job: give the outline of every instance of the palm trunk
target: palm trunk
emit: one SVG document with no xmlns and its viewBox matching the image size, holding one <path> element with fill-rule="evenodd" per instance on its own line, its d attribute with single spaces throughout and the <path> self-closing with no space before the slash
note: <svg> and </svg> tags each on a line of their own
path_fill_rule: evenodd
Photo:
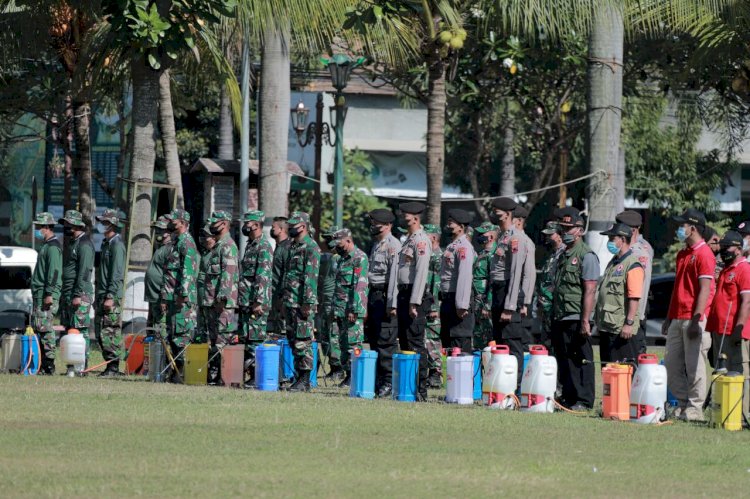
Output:
<svg viewBox="0 0 750 499">
<path fill-rule="evenodd" d="M 170 74 L 169 70 L 163 70 L 159 78 L 159 127 L 161 134 L 162 146 L 164 151 L 165 161 L 168 183 L 176 187 L 172 194 L 176 197 L 176 207 L 180 209 L 184 209 L 184 197 L 179 156 L 176 138 L 174 115 L 171 98 L 170 78 Z"/>
<path fill-rule="evenodd" d="M 230 160 L 235 159 L 234 144 L 234 131 L 232 119 L 231 103 L 227 85 L 223 83 L 221 93 L 219 123 L 219 139 L 218 158 L 224 160 Z"/>
<path fill-rule="evenodd" d="M 426 146 L 427 150 L 427 223 L 440 225 L 441 216 L 441 204 L 444 170 L 444 162 L 445 150 L 444 146 L 445 136 L 446 88 L 445 65 L 436 52 L 432 60 L 428 59 L 429 69 L 429 87 L 427 107 L 428 111 L 428 122 Z"/>
<path fill-rule="evenodd" d="M 611 256 L 606 249 L 607 238 L 598 233 L 608 228 L 615 216 L 615 189 L 613 184 L 619 159 L 622 92 L 622 72 L 624 33 L 622 8 L 612 5 L 595 7 L 592 29 L 589 46 L 588 101 L 587 119 L 588 129 L 587 149 L 590 173 L 604 171 L 607 175 L 598 175 L 591 178 L 589 185 L 589 229 L 587 241 L 594 251 L 598 254 L 603 267 Z"/>
<path fill-rule="evenodd" d="M 73 126 L 70 124 L 74 115 L 70 97 L 66 98 L 65 123 L 60 130 L 60 140 L 64 153 L 64 167 L 63 186 L 64 196 L 63 205 L 64 211 L 75 209 L 72 198 L 73 176 L 73 142 L 74 138 L 73 131 Z"/>
<path fill-rule="evenodd" d="M 76 148 L 75 155 L 75 169 L 77 173 L 78 181 L 78 192 L 79 208 L 84 222 L 90 230 L 93 226 L 93 216 L 94 208 L 92 196 L 91 183 L 92 176 L 91 167 L 90 128 L 90 118 L 91 108 L 89 103 L 84 102 L 74 103 L 74 132 Z"/>
<path fill-rule="evenodd" d="M 260 162 L 259 197 L 260 209 L 265 212 L 266 217 L 285 216 L 288 208 L 288 187 L 289 183 L 286 165 L 287 160 L 290 96 L 290 69 L 288 29 L 279 30 L 269 27 L 264 35 L 264 43 L 262 49 L 262 65 L 260 87 Z"/>
<path fill-rule="evenodd" d="M 152 181 L 156 154 L 156 139 L 155 132 L 158 115 L 159 89 L 160 72 L 150 69 L 142 56 L 132 60 L 131 69 L 133 85 L 133 100 L 132 117 L 133 137 L 130 176 L 131 180 L 141 180 Z M 138 189 L 134 205 L 131 207 L 132 217 L 129 221 L 131 246 L 130 265 L 146 266 L 151 257 L 150 223 L 151 219 L 152 199 L 151 189 Z M 130 195 L 132 200 L 132 189 Z"/>
</svg>

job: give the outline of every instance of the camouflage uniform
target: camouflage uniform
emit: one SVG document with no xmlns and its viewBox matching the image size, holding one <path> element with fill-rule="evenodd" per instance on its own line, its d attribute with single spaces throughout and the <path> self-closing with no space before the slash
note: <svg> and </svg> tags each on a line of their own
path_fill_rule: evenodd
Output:
<svg viewBox="0 0 750 499">
<path fill-rule="evenodd" d="M 162 330 L 166 325 L 166 316 L 161 312 L 160 301 L 161 301 L 160 292 L 163 285 L 164 275 L 164 266 L 167 258 L 172 249 L 171 243 L 168 241 L 165 243 L 163 239 L 164 235 L 161 235 L 162 240 L 157 242 L 159 245 L 156 249 L 148 266 L 144 278 L 144 299 L 149 304 L 148 327 L 160 327 Z M 155 229 L 165 231 L 168 229 L 168 217 L 162 216 L 155 222 L 152 225 Z"/>
<path fill-rule="evenodd" d="M 256 346 L 266 340 L 267 322 L 272 303 L 272 294 L 273 248 L 266 235 L 261 233 L 259 238 L 248 241 L 241 263 L 241 273 L 239 282 L 240 334 L 246 346 L 246 355 L 253 358 Z M 261 211 L 251 211 L 245 214 L 241 222 L 258 222 L 263 223 L 266 215 Z M 257 306 L 261 306 L 262 311 L 260 315 L 256 315 L 252 309 Z"/>
<path fill-rule="evenodd" d="M 361 349 L 364 338 L 364 319 L 367 309 L 368 272 L 369 262 L 366 254 L 360 249 L 354 246 L 353 250 L 341 256 L 338 262 L 334 280 L 335 284 L 332 309 L 333 315 L 331 337 L 337 337 L 341 355 L 340 360 L 343 369 L 350 373 L 351 369 L 349 349 Z M 334 234 L 334 242 L 351 236 L 351 232 L 347 229 L 341 229 Z M 349 314 L 354 315 L 354 321 L 349 321 Z"/>
<path fill-rule="evenodd" d="M 431 378 L 441 378 L 442 374 L 442 359 L 441 355 L 442 349 L 440 311 L 439 293 L 440 289 L 440 276 L 442 249 L 433 247 L 427 279 L 427 286 L 428 292 L 433 296 L 433 302 L 427 317 L 425 344 L 429 356 L 428 363 L 429 374 Z M 423 227 L 427 234 L 435 234 L 440 235 L 440 230 L 438 226 L 431 224 L 425 224 Z"/>
<path fill-rule="evenodd" d="M 90 334 L 89 330 L 91 323 L 90 313 L 94 295 L 94 288 L 92 282 L 92 276 L 94 271 L 95 255 L 94 245 L 86 233 L 82 232 L 77 238 L 69 240 L 63 252 L 62 289 L 60 306 L 61 310 L 61 323 L 67 329 L 74 328 L 78 330 L 86 341 L 86 357 L 88 360 L 90 353 Z M 76 226 L 85 231 L 85 226 L 80 212 L 73 210 L 68 210 L 63 218 L 57 221 L 61 224 L 65 223 Z M 79 305 L 73 307 L 72 302 L 75 297 L 80 299 Z"/>
<path fill-rule="evenodd" d="M 492 288 L 491 284 L 490 271 L 492 263 L 492 257 L 496 249 L 496 244 L 494 244 L 488 249 L 483 247 L 478 254 L 473 267 L 473 280 L 474 308 L 476 320 L 473 337 L 473 348 L 476 350 L 481 350 L 487 346 L 489 342 L 493 340 L 493 327 L 491 314 L 492 306 Z M 497 227 L 489 223 L 485 222 L 475 230 L 481 235 L 491 230 L 497 230 Z M 490 314 L 487 318 L 482 317 L 482 312 Z"/>
<path fill-rule="evenodd" d="M 54 365 L 56 342 L 56 334 L 53 328 L 54 317 L 58 310 L 62 280 L 62 248 L 60 243 L 54 235 L 45 241 L 38 251 L 37 262 L 32 276 L 31 289 L 33 300 L 32 325 L 35 332 L 40 336 L 43 356 L 41 371 L 50 374 L 54 372 Z M 33 222 L 34 226 L 57 225 L 51 213 L 44 212 L 38 214 Z M 53 301 L 49 304 L 45 304 L 44 300 L 49 297 Z"/>
<path fill-rule="evenodd" d="M 100 264 L 97 270 L 96 287 L 96 335 L 105 361 L 113 361 L 107 367 L 116 372 L 118 368 L 118 363 L 123 357 L 122 346 L 121 323 L 123 283 L 125 268 L 126 249 L 119 233 L 106 240 L 102 242 L 101 249 Z M 95 217 L 99 222 L 107 222 L 119 228 L 123 227 L 120 217 L 116 210 L 104 210 L 104 215 Z M 113 300 L 113 305 L 109 310 L 105 310 L 104 303 L 108 300 Z"/>
<path fill-rule="evenodd" d="M 291 244 L 289 259 L 285 268 L 283 284 L 284 296 L 283 300 L 287 332 L 287 336 L 294 353 L 295 370 L 299 379 L 304 380 L 313 367 L 312 341 L 314 340 L 314 330 L 315 308 L 317 304 L 317 285 L 319 272 L 320 254 L 320 247 L 307 233 L 300 242 L 296 241 Z M 309 227 L 309 216 L 302 212 L 293 212 L 288 222 L 290 226 L 303 223 Z M 302 312 L 302 307 L 309 307 L 309 314 L 305 317 Z"/>
<path fill-rule="evenodd" d="M 272 307 L 269 314 L 267 330 L 268 336 L 272 339 L 279 339 L 286 336 L 286 324 L 283 309 L 284 274 L 289 260 L 292 241 L 290 237 L 276 244 L 273 256 L 272 279 Z"/>
<path fill-rule="evenodd" d="M 320 304 L 316 318 L 316 330 L 318 334 L 318 339 L 324 355 L 328 358 L 328 362 L 332 373 L 341 370 L 341 348 L 338 335 L 333 333 L 333 309 L 334 293 L 336 286 L 336 274 L 340 257 L 332 251 L 321 255 L 318 283 L 318 299 Z M 332 250 L 333 236 L 340 228 L 333 226 L 320 235 L 327 242 L 328 248 Z"/>
<path fill-rule="evenodd" d="M 199 257 L 193 237 L 187 232 L 172 235 L 175 239 L 172 245 L 172 252 L 168 255 L 164 268 L 164 284 L 161 291 L 162 302 L 167 302 L 167 328 L 170 339 L 170 347 L 175 355 L 191 342 L 197 321 L 196 305 L 197 301 L 197 289 L 196 282 L 198 273 Z M 190 218 L 188 213 L 183 210 L 176 209 L 171 212 L 172 220 L 183 220 L 189 224 Z M 177 302 L 178 297 L 182 299 L 182 303 Z"/>
<path fill-rule="evenodd" d="M 197 327 L 194 341 L 197 343 L 208 343 L 208 325 L 210 314 L 211 305 L 206 305 L 206 281 L 207 269 L 212 253 L 216 246 L 212 246 L 210 249 L 201 244 L 199 270 L 196 282 L 197 294 Z M 212 237 L 208 224 L 201 229 L 200 239 Z"/>
</svg>

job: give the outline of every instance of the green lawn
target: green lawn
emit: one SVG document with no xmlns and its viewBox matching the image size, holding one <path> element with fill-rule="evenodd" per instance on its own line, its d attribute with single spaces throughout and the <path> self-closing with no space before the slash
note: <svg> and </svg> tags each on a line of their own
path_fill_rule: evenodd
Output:
<svg viewBox="0 0 750 499">
<path fill-rule="evenodd" d="M 1 375 L 0 380 L 0 464 L 4 472 L 0 487 L 0 497 L 41 496 L 109 497 L 114 496 L 368 496 L 485 496 L 503 494 L 540 496 L 741 495 L 750 483 L 750 432 L 733 433 L 685 423 L 656 427 L 647 427 L 561 413 L 541 415 L 501 412 L 479 407 L 459 407 L 436 402 L 416 404 L 348 399 L 341 390 L 323 387 L 313 394 L 264 393 L 234 389 L 153 384 L 134 378 L 106 379 Z"/>
</svg>

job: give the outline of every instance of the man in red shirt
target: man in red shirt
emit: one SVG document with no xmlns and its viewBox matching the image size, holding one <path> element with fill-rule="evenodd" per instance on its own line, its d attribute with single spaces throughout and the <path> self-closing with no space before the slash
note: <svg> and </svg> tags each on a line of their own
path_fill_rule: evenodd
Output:
<svg viewBox="0 0 750 499">
<path fill-rule="evenodd" d="M 674 219 L 680 224 L 676 233 L 678 240 L 686 243 L 686 247 L 677 254 L 675 282 L 667 318 L 662 327 L 662 334 L 667 336 L 666 343 L 665 363 L 668 375 L 668 387 L 679 403 L 674 415 L 686 421 L 704 421 L 703 406 L 706 395 L 706 369 L 707 353 L 711 344 L 711 334 L 705 331 L 706 317 L 711 301 L 716 261 L 713 253 L 701 235 L 706 225 L 705 216 L 695 209 L 689 209 Z"/>
<path fill-rule="evenodd" d="M 728 231 L 720 241 L 720 256 L 724 266 L 717 283 L 716 292 L 705 328 L 713 334 L 714 349 L 717 361 L 722 352 L 727 354 L 727 370 L 743 373 L 745 380 L 743 390 L 743 412 L 746 418 L 750 416 L 750 369 L 748 365 L 750 361 L 750 327 L 747 320 L 750 315 L 750 264 L 743 257 L 743 237 L 738 231 Z"/>
</svg>

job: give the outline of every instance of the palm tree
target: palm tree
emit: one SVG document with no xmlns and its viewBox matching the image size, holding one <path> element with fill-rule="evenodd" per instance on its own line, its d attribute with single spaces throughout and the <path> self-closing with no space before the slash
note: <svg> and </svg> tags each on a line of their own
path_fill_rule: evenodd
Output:
<svg viewBox="0 0 750 499">
<path fill-rule="evenodd" d="M 566 0 L 562 2 L 550 2 L 543 0 L 481 0 L 475 3 L 457 0 L 362 0 L 349 21 L 350 27 L 362 30 L 377 24 L 388 36 L 368 45 L 373 51 L 370 55 L 386 65 L 390 81 L 411 95 L 419 98 L 426 104 L 428 115 L 427 144 L 427 218 L 430 223 L 439 224 L 444 170 L 444 134 L 446 107 L 446 70 L 456 53 L 460 51 L 463 43 L 453 40 L 462 36 L 465 19 L 470 16 L 477 17 L 482 34 L 492 31 L 510 35 L 515 34 L 531 40 L 541 36 L 555 39 L 572 30 L 586 32 L 591 18 L 591 0 Z M 425 79 L 392 77 L 395 75 L 412 75 L 415 68 L 424 68 Z M 392 58 L 394 46 L 405 48 L 398 59 Z M 403 57 L 413 46 L 418 48 L 412 57 Z M 389 49 L 383 50 L 379 43 L 384 44 Z"/>
<path fill-rule="evenodd" d="M 165 160 L 168 183 L 175 187 L 174 195 L 176 207 L 181 209 L 185 206 L 179 155 L 177 146 L 175 124 L 171 93 L 171 84 L 170 69 L 165 69 L 161 74 L 159 80 L 159 128 Z"/>
<path fill-rule="evenodd" d="M 622 113 L 622 86 L 623 64 L 624 28 L 622 7 L 615 5 L 595 5 L 593 13 L 593 21 L 589 42 L 588 99 L 588 116 L 587 153 L 590 173 L 604 172 L 608 174 L 592 176 L 589 183 L 589 230 L 587 234 L 587 242 L 598 254 L 602 263 L 608 261 L 611 256 L 606 249 L 606 237 L 599 235 L 601 231 L 608 229 L 616 214 L 616 191 L 614 183 L 620 160 L 620 136 Z"/>
</svg>

